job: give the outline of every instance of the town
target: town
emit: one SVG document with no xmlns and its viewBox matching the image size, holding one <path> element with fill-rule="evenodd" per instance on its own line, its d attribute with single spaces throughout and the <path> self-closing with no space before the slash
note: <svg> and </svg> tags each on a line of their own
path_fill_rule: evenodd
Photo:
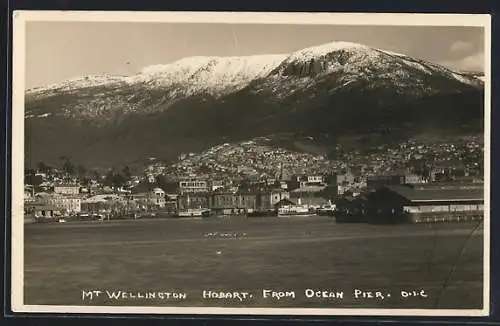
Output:
<svg viewBox="0 0 500 326">
<path fill-rule="evenodd" d="M 239 143 L 224 143 L 199 154 L 191 153 L 180 155 L 177 161 L 169 165 L 150 157 L 150 163 L 140 171 L 133 171 L 127 166 L 105 172 L 87 171 L 82 165 L 76 165 L 67 157 L 61 157 L 59 167 L 51 167 L 39 161 L 35 169 L 27 169 L 25 175 L 25 222 L 39 222 L 96 219 L 100 220 L 175 217 L 244 216 L 250 217 L 330 215 L 338 222 L 438 222 L 482 219 L 484 210 L 483 186 L 483 145 L 481 137 L 464 137 L 459 139 L 428 143 L 413 141 L 376 147 L 361 151 L 345 151 L 340 145 L 326 155 L 304 153 L 272 146 L 265 137 Z"/>
</svg>

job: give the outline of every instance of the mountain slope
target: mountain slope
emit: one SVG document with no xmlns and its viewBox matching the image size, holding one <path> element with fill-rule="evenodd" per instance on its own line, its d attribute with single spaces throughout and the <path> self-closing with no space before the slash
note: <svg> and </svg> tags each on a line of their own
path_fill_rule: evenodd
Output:
<svg viewBox="0 0 500 326">
<path fill-rule="evenodd" d="M 40 89 L 28 90 L 26 96 L 26 110 L 28 159 L 33 162 L 40 160 L 51 161 L 64 154 L 91 165 L 108 165 L 149 156 L 169 158 L 186 151 L 198 151 L 229 139 L 241 140 L 273 133 L 284 132 L 328 135 L 334 141 L 336 136 L 344 134 L 383 132 L 399 137 L 406 137 L 411 134 L 439 130 L 462 132 L 481 131 L 483 112 L 483 83 L 475 77 L 460 73 L 420 60 L 354 43 L 336 42 L 306 49 L 287 55 L 271 55 L 244 57 L 201 57 L 187 58 L 170 64 L 145 68 L 139 75 L 127 77 L 94 76 Z"/>
</svg>

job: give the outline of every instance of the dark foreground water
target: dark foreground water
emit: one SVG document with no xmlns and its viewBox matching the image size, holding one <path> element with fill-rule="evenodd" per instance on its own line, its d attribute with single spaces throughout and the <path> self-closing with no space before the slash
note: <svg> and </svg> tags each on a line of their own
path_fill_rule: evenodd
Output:
<svg viewBox="0 0 500 326">
<path fill-rule="evenodd" d="M 233 218 L 206 220 L 148 220 L 25 225 L 25 304 L 78 305 L 130 305 L 250 307 L 387 308 L 449 308 L 474 309 L 482 308 L 483 278 L 483 237 L 482 226 L 475 224 L 404 225 L 382 226 L 355 224 L 337 224 L 329 217 L 298 217 L 292 218 L 254 219 Z"/>
</svg>

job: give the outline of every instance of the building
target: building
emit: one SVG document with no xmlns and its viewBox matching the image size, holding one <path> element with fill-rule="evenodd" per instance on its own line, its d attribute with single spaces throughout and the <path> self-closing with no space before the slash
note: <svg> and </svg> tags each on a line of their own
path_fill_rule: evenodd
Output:
<svg viewBox="0 0 500 326">
<path fill-rule="evenodd" d="M 205 180 L 184 180 L 179 182 L 179 191 L 181 194 L 188 193 L 205 193 L 210 191 L 211 189 L 209 182 Z"/>
<path fill-rule="evenodd" d="M 292 196 L 296 197 L 305 196 L 303 197 L 309 196 L 313 196 L 316 194 L 320 193 L 326 189 L 328 187 L 325 185 L 310 185 L 298 188 L 297 188 L 291 191 Z"/>
<path fill-rule="evenodd" d="M 223 180 L 212 180 L 210 183 L 210 190 L 213 191 L 217 191 L 219 189 L 223 188 L 225 185 Z"/>
<path fill-rule="evenodd" d="M 290 199 L 290 193 L 282 189 L 273 189 L 271 190 L 265 190 L 258 194 L 256 203 L 257 209 L 263 211 L 275 209 L 274 208 L 276 204 L 284 199 Z"/>
<path fill-rule="evenodd" d="M 161 209 L 165 208 L 166 204 L 166 195 L 164 190 L 153 185 L 146 183 L 142 183 L 131 189 L 131 193 L 128 197 L 144 210 L 154 210 Z"/>
<path fill-rule="evenodd" d="M 325 182 L 324 177 L 320 175 L 309 175 L 311 176 L 307 176 L 307 182 L 308 184 L 312 184 L 323 185 Z"/>
<path fill-rule="evenodd" d="M 338 220 L 346 222 L 389 223 L 416 223 L 461 221 L 482 219 L 484 215 L 484 189 L 479 187 L 471 188 L 464 188 L 452 186 L 438 188 L 434 186 L 428 187 L 414 187 L 407 185 L 395 185 L 393 186 L 385 186 L 356 197 L 344 198 L 337 203 L 338 214 Z"/>
<path fill-rule="evenodd" d="M 34 200 L 35 192 L 35 187 L 30 185 L 25 185 L 24 188 L 24 200 L 26 201 L 30 201 Z"/>
<path fill-rule="evenodd" d="M 409 172 L 408 171 L 405 175 L 405 184 L 424 184 L 428 182 L 427 178 L 426 178 L 423 176 L 415 173 Z"/>
<path fill-rule="evenodd" d="M 207 192 L 204 193 L 185 193 L 178 196 L 177 201 L 177 206 L 178 210 L 197 209 L 210 209 L 210 194 Z"/>
<path fill-rule="evenodd" d="M 387 173 L 389 174 L 384 174 L 380 175 L 372 176 L 367 177 L 367 183 L 366 181 L 367 188 L 373 189 L 377 189 L 381 187 L 392 185 L 401 185 L 406 183 L 406 181 L 405 174 L 393 173 Z"/>
<path fill-rule="evenodd" d="M 64 215 L 73 215 L 81 212 L 81 203 L 82 201 L 80 197 L 74 196 L 68 196 L 57 194 L 37 194 L 36 202 L 42 205 L 53 207 L 59 212 Z"/>
<path fill-rule="evenodd" d="M 167 212 L 171 213 L 175 213 L 178 209 L 177 205 L 178 203 L 178 194 L 166 194 L 165 198 L 166 200 L 165 207 Z"/>
<path fill-rule="evenodd" d="M 238 205 L 239 199 L 237 194 L 230 192 L 220 191 L 222 192 L 216 192 L 211 195 L 210 199 L 210 203 L 209 207 L 214 214 L 219 215 L 219 214 L 226 215 L 236 214 L 239 213 Z"/>
<path fill-rule="evenodd" d="M 311 209 L 316 209 L 328 203 L 328 199 L 322 197 L 312 196 L 301 196 L 297 197 L 292 194 L 290 199 L 295 202 L 299 205 L 304 205 Z"/>
<path fill-rule="evenodd" d="M 46 204 L 39 204 L 33 206 L 33 216 L 36 220 L 51 219 L 56 217 L 60 215 L 60 212 L 58 208 L 52 205 Z"/>
<path fill-rule="evenodd" d="M 435 187 L 425 188 L 426 187 L 415 188 L 403 186 L 391 186 L 381 190 L 383 197 L 385 193 L 389 206 L 386 206 L 386 212 L 397 218 L 407 219 L 412 222 L 438 222 L 467 220 L 482 219 L 484 215 L 484 188 L 463 189 L 456 187 L 452 187 L 441 189 L 436 189 Z"/>
<path fill-rule="evenodd" d="M 54 185 L 54 193 L 58 194 L 67 195 L 78 195 L 80 191 L 80 186 L 76 184 L 56 184 L 58 185 Z"/>
<path fill-rule="evenodd" d="M 258 195 L 256 192 L 240 192 L 238 195 L 238 208 L 246 212 L 250 212 L 254 211 L 258 209 L 257 203 L 257 199 Z"/>
<path fill-rule="evenodd" d="M 157 207 L 158 208 L 164 208 L 166 203 L 166 195 L 162 188 L 154 188 L 151 193 L 151 199 Z"/>
<path fill-rule="evenodd" d="M 357 223 L 370 222 L 369 216 L 367 210 L 367 199 L 363 194 L 358 196 L 344 196 L 336 201 L 336 209 L 335 216 L 336 222 L 341 223 Z"/>
<path fill-rule="evenodd" d="M 336 179 L 335 181 L 337 185 L 347 185 L 351 184 L 355 182 L 356 177 L 351 171 L 347 171 L 346 173 L 336 175 Z"/>
<path fill-rule="evenodd" d="M 89 213 L 101 213 L 105 212 L 109 213 L 114 212 L 125 212 L 129 210 L 131 211 L 134 209 L 133 202 L 129 201 L 125 198 L 117 195 L 111 194 L 99 194 L 82 200 L 81 207 L 82 212 Z M 126 207 L 128 203 L 131 207 Z"/>
<path fill-rule="evenodd" d="M 291 190 L 300 188 L 301 189 L 311 188 L 324 187 L 326 186 L 326 182 L 325 177 L 324 177 L 320 175 L 313 175 L 307 176 L 301 175 L 297 175 L 288 183 L 289 187 L 286 188 L 282 187 L 284 189 L 289 189 Z"/>
</svg>

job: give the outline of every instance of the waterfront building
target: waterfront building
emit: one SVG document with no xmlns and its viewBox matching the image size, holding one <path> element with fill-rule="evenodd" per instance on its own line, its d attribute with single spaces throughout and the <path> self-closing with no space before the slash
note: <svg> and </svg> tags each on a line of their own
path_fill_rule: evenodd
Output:
<svg viewBox="0 0 500 326">
<path fill-rule="evenodd" d="M 337 202 L 337 221 L 346 222 L 391 223 L 414 223 L 480 220 L 484 215 L 484 189 L 480 187 L 468 187 L 452 185 L 438 187 L 434 186 L 427 187 L 423 186 L 414 187 L 409 185 L 393 185 L 382 187 L 376 190 L 366 192 L 356 197 L 344 197 Z"/>
<path fill-rule="evenodd" d="M 177 206 L 178 210 L 199 209 L 210 209 L 210 194 L 207 192 L 204 193 L 185 193 L 178 196 L 177 201 Z"/>
</svg>

